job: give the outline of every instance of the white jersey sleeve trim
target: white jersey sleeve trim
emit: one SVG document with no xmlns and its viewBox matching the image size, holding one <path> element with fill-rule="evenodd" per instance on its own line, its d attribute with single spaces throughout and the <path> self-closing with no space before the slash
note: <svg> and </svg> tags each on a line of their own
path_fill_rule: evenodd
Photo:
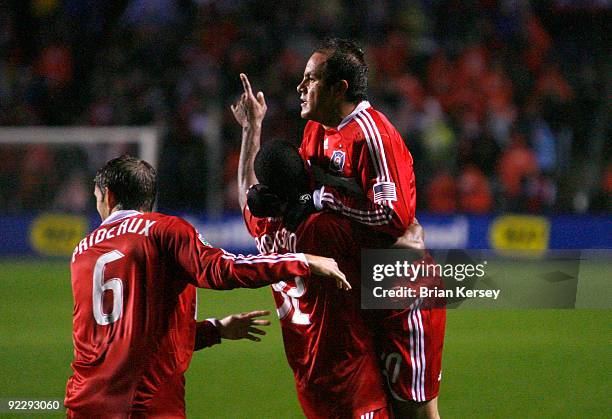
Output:
<svg viewBox="0 0 612 419">
<path fill-rule="evenodd" d="M 221 249 L 223 252 L 222 259 L 233 260 L 235 264 L 246 264 L 269 263 L 275 263 L 287 261 L 299 261 L 304 263 L 308 266 L 307 259 L 303 253 L 268 254 L 262 255 L 249 255 L 245 256 L 241 254 L 237 255 L 234 254 Z"/>
<path fill-rule="evenodd" d="M 376 175 L 376 184 L 391 185 L 384 191 L 388 193 L 376 195 L 376 188 L 375 193 L 374 202 L 386 206 L 393 208 L 393 201 L 397 200 L 396 196 L 395 185 L 392 181 L 387 164 L 383 141 L 379 130 L 370 114 L 364 110 L 356 114 L 356 120 L 363 132 L 370 154 Z"/>
<path fill-rule="evenodd" d="M 382 206 L 378 209 L 369 211 L 360 210 L 348 207 L 329 193 L 323 193 L 322 201 L 330 208 L 360 222 L 360 223 L 368 225 L 387 225 L 392 219 L 393 210 L 391 208 Z"/>
</svg>

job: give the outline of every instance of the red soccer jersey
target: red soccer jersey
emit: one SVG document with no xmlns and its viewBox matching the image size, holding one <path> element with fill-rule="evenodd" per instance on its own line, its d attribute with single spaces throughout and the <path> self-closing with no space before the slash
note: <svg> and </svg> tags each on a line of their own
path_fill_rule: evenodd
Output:
<svg viewBox="0 0 612 419">
<path fill-rule="evenodd" d="M 298 396 L 307 418 L 345 418 L 358 417 L 386 406 L 386 397 L 371 335 L 360 314 L 360 289 L 359 266 L 355 258 L 361 251 L 352 238 L 352 228 L 361 228 L 349 219 L 327 212 L 322 212 L 312 215 L 300 225 L 296 233 L 291 232 L 284 228 L 280 219 L 256 218 L 245 208 L 244 216 L 249 231 L 254 238 L 261 253 L 279 252 L 311 251 L 324 256 L 335 258 L 340 268 L 346 275 L 353 288 L 350 292 L 337 289 L 333 283 L 320 281 L 306 281 L 300 277 L 290 276 L 285 280 L 272 285 L 273 293 L 281 325 L 287 359 L 294 373 Z"/>
<path fill-rule="evenodd" d="M 114 213 L 97 229 L 79 243 L 72 257 L 71 272 L 74 301 L 73 327 L 74 359 L 71 366 L 74 372 L 68 381 L 65 405 L 73 416 L 89 417 L 102 414 L 106 417 L 121 417 L 130 414 L 169 418 L 184 417 L 184 375 L 195 347 L 207 345 L 205 341 L 196 339 L 196 287 L 227 289 L 238 287 L 258 287 L 275 282 L 275 278 L 310 275 L 304 255 L 236 256 L 210 246 L 189 223 L 179 218 L 155 213 L 141 213 L 134 211 L 119 211 Z"/>
<path fill-rule="evenodd" d="M 343 214 L 358 222 L 395 237 L 401 236 L 412 222 L 415 214 L 416 200 L 415 182 L 412 157 L 399 133 L 383 114 L 373 109 L 368 102 L 363 101 L 335 128 L 325 129 L 319 122 L 309 121 L 306 126 L 300 152 L 303 159 L 326 170 L 333 175 L 355 179 L 362 189 L 368 200 L 350 197 L 327 185 L 315 197 L 316 207 L 326 207 Z"/>
</svg>

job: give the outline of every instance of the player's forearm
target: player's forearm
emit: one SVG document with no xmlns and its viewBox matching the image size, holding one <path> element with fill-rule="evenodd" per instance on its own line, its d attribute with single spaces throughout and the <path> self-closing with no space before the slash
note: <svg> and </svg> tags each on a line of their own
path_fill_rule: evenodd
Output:
<svg viewBox="0 0 612 419">
<path fill-rule="evenodd" d="M 299 253 L 256 255 L 235 255 L 218 249 L 223 253 L 218 253 L 209 260 L 201 274 L 200 286 L 213 289 L 224 290 L 238 288 L 257 288 L 272 284 L 284 279 L 297 276 L 306 277 L 310 276 L 310 270 L 309 265 L 304 254 Z M 210 251 L 219 251 L 215 249 Z"/>
<path fill-rule="evenodd" d="M 315 198 L 315 206 L 319 209 L 326 208 L 344 215 L 375 230 L 389 235 L 395 238 L 402 236 L 412 221 L 414 214 L 402 207 L 400 203 L 396 201 L 393 206 L 376 203 L 367 198 L 354 197 L 330 186 L 324 186 Z"/>
<path fill-rule="evenodd" d="M 238 189 L 239 203 L 242 210 L 246 205 L 248 188 L 254 184 L 258 183 L 254 170 L 254 159 L 260 147 L 261 127 L 260 123 L 255 125 L 242 128 L 242 139 L 238 170 Z"/>
<path fill-rule="evenodd" d="M 366 198 L 356 198 L 341 192 L 335 188 L 327 185 L 320 189 L 314 197 L 314 204 L 317 209 L 321 209 L 326 208 L 344 215 L 360 223 L 372 226 L 387 225 L 392 222 L 393 215 L 390 207 L 374 203 Z"/>
</svg>

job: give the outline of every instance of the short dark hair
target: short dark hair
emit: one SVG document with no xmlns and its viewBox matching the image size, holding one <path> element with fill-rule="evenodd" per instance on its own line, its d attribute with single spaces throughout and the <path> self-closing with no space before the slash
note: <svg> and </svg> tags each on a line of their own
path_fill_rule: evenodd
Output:
<svg viewBox="0 0 612 419">
<path fill-rule="evenodd" d="M 363 100 L 367 100 L 368 74 L 368 68 L 364 56 L 363 50 L 354 42 L 346 39 L 334 38 L 326 38 L 316 45 L 315 52 L 323 53 L 328 55 L 323 71 L 323 78 L 327 83 L 332 84 L 345 79 L 348 83 L 348 89 L 346 93 L 346 97 L 349 102 L 357 103 Z"/>
<path fill-rule="evenodd" d="M 105 187 L 112 191 L 117 201 L 117 205 L 122 209 L 126 209 L 152 211 L 157 193 L 157 178 L 155 169 L 145 161 L 126 154 L 109 161 L 97 172 L 94 178 L 94 183 L 103 194 Z"/>
<path fill-rule="evenodd" d="M 275 194 L 285 200 L 290 201 L 294 200 L 302 193 L 309 190 L 310 179 L 298 150 L 294 145 L 289 142 L 280 140 L 273 140 L 263 144 L 254 161 L 254 169 L 256 177 L 260 183 L 265 185 Z"/>
</svg>

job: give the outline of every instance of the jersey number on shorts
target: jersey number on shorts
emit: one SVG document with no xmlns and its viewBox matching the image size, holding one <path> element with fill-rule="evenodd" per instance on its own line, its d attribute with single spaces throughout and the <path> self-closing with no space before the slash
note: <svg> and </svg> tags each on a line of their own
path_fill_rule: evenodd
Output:
<svg viewBox="0 0 612 419">
<path fill-rule="evenodd" d="M 120 278 L 114 278 L 104 281 L 104 273 L 106 264 L 116 261 L 124 256 L 121 252 L 114 250 L 99 257 L 95 265 L 93 275 L 93 286 L 92 290 L 93 304 L 93 312 L 96 322 L 101 325 L 107 325 L 119 320 L 122 314 L 123 300 L 123 285 Z M 113 298 L 112 313 L 104 313 L 103 308 L 103 294 L 108 290 L 112 291 Z"/>
<path fill-rule="evenodd" d="M 289 286 L 286 282 L 282 281 L 272 285 L 272 287 L 275 291 L 280 293 L 283 298 L 283 303 L 276 309 L 280 320 L 284 319 L 292 310 L 291 322 L 295 324 L 306 325 L 310 324 L 309 314 L 301 312 L 299 305 L 299 299 L 306 291 L 303 279 L 299 276 L 294 278 L 295 286 Z"/>
</svg>

